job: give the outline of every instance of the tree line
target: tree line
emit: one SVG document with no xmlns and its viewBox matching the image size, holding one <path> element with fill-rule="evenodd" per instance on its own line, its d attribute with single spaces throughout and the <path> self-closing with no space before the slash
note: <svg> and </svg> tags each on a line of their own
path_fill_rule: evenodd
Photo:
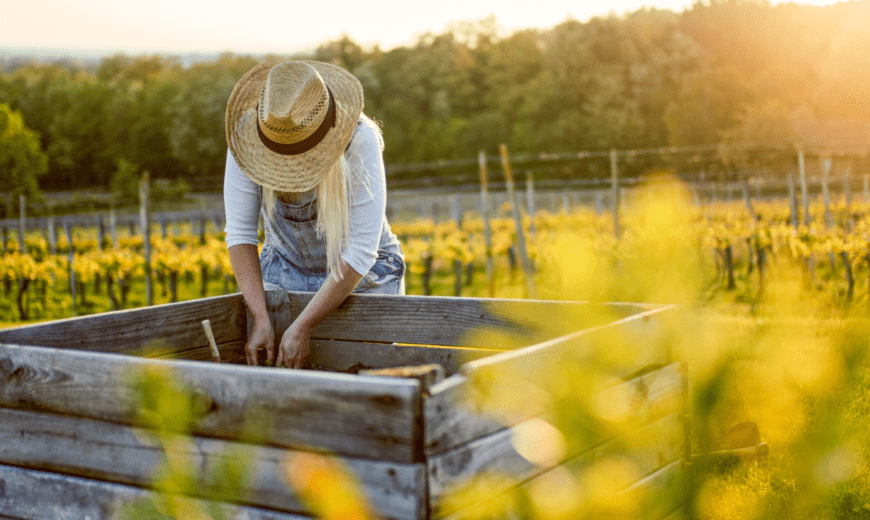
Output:
<svg viewBox="0 0 870 520">
<path fill-rule="evenodd" d="M 531 29 L 504 33 L 495 17 L 453 24 L 442 32 L 421 35 L 414 45 L 389 49 L 365 48 L 347 37 L 325 43 L 309 53 L 281 56 L 222 55 L 213 60 L 185 66 L 177 56 L 117 54 L 90 66 L 72 62 L 7 64 L 0 80 L 0 154 L 0 191 L 26 193 L 37 188 L 21 180 L 18 155 L 43 189 L 109 187 L 116 178 L 147 170 L 155 179 L 221 178 L 225 159 L 224 105 L 237 79 L 258 62 L 294 58 L 322 60 L 344 66 L 358 77 L 365 88 L 365 112 L 381 123 L 386 138 L 385 162 L 393 164 L 472 158 L 482 149 L 494 152 L 502 142 L 514 153 L 530 154 L 708 144 L 749 139 L 786 141 L 792 137 L 789 122 L 796 117 L 870 120 L 870 37 L 870 12 L 860 0 L 819 7 L 758 1 L 699 1 L 681 13 L 653 8 L 581 21 L 570 19 L 548 29 Z M 25 135 L 15 141 L 6 136 L 16 124 Z"/>
</svg>

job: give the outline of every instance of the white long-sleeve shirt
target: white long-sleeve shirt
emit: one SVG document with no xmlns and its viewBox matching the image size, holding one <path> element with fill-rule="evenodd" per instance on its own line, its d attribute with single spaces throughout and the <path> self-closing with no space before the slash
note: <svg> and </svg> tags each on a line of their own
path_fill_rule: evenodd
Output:
<svg viewBox="0 0 870 520">
<path fill-rule="evenodd" d="M 351 191 L 349 195 L 350 211 L 349 219 L 350 233 L 348 247 L 342 254 L 342 259 L 361 275 L 365 275 L 375 263 L 386 211 L 386 181 L 382 152 L 384 144 L 381 134 L 375 123 L 366 117 L 361 116 L 348 149 L 345 153 L 348 162 Z M 228 149 L 224 183 L 224 198 L 226 221 L 226 242 L 228 248 L 240 244 L 258 245 L 258 227 L 261 208 L 260 187 L 243 173 Z"/>
</svg>

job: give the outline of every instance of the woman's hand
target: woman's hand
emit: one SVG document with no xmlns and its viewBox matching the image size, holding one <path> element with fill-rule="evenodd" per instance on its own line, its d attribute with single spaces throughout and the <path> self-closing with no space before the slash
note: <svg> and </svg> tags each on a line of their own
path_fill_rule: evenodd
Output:
<svg viewBox="0 0 870 520">
<path fill-rule="evenodd" d="M 286 367 L 291 368 L 300 368 L 310 353 L 310 339 L 311 329 L 305 326 L 297 319 L 285 332 L 282 337 L 278 350 L 276 365 L 282 364 Z"/>
<path fill-rule="evenodd" d="M 343 302 L 362 278 L 352 267 L 342 261 L 339 266 L 340 276 L 338 281 L 330 274 L 300 314 L 295 319 L 293 323 L 285 332 L 281 340 L 277 356 L 276 365 L 281 363 L 290 368 L 300 368 L 310 352 L 310 337 L 312 332 L 322 320 Z"/>
<path fill-rule="evenodd" d="M 254 317 L 254 322 L 245 347 L 246 358 L 248 365 L 258 365 L 258 352 L 265 350 L 268 361 L 272 362 L 274 355 L 275 335 L 269 318 L 259 318 Z"/>
<path fill-rule="evenodd" d="M 246 360 L 249 365 L 258 365 L 258 360 L 257 352 L 262 350 L 266 351 L 268 361 L 273 361 L 275 341 L 275 334 L 270 321 L 265 299 L 261 269 L 257 245 L 247 244 L 238 244 L 228 248 L 231 265 L 240 289 L 243 295 L 245 304 L 253 319 L 253 324 L 245 348 Z"/>
</svg>

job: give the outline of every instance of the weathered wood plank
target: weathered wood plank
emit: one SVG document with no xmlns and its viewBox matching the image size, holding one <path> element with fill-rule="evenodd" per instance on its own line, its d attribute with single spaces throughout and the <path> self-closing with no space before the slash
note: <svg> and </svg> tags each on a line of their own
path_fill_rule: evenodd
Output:
<svg viewBox="0 0 870 520">
<path fill-rule="evenodd" d="M 676 308 L 672 306 L 643 312 L 609 323 L 581 330 L 543 342 L 467 363 L 463 368 L 464 374 L 499 379 L 506 376 L 510 380 L 544 380 L 552 369 L 566 362 L 580 362 L 610 374 L 617 378 L 622 378 L 650 365 L 663 364 L 671 361 L 671 353 L 662 342 L 663 331 L 659 322 L 660 314 Z"/>
<path fill-rule="evenodd" d="M 474 381 L 463 375 L 457 374 L 430 388 L 430 395 L 424 399 L 423 406 L 425 440 L 424 444 L 427 455 L 433 455 L 512 425 L 517 422 L 548 412 L 546 408 L 527 408 L 527 414 L 521 417 L 504 415 L 484 408 L 482 390 Z M 665 414 L 680 411 L 683 381 L 679 363 L 673 363 L 639 376 L 633 379 L 601 390 L 594 397 L 601 410 L 610 413 L 611 418 L 628 417 L 646 421 Z M 524 395 L 519 382 L 516 386 L 517 395 Z M 590 405 L 593 398 L 590 394 Z"/>
<path fill-rule="evenodd" d="M 688 499 L 687 488 L 687 479 L 684 460 L 676 460 L 648 475 L 619 493 L 618 498 L 635 503 L 638 511 L 642 512 L 641 519 L 658 520 L 663 518 L 686 504 Z"/>
<path fill-rule="evenodd" d="M 210 319 L 217 343 L 237 341 L 244 337 L 245 309 L 241 294 L 235 294 L 129 310 L 118 311 L 0 330 L 0 343 L 43 346 L 79 350 L 122 353 L 141 355 L 155 355 L 209 345 L 201 324 L 203 319 Z"/>
<path fill-rule="evenodd" d="M 491 500 L 526 481 L 534 478 L 550 469 L 536 464 L 520 453 L 524 448 L 516 446 L 516 428 L 537 427 L 535 418 L 513 428 L 504 430 L 427 459 L 430 505 L 434 512 L 453 493 L 472 483 L 476 478 L 494 477 L 488 490 L 491 494 L 487 496 L 480 495 L 475 497 L 481 503 Z M 617 437 L 610 437 L 612 433 L 585 432 L 567 445 L 572 447 L 556 465 L 563 464 L 574 473 L 579 473 L 596 462 L 609 457 L 617 457 L 631 464 L 635 474 L 646 475 L 683 456 L 684 442 L 681 415 L 676 413 L 663 417 L 636 430 L 622 433 Z M 502 487 L 496 487 L 494 482 L 502 482 Z"/>
<path fill-rule="evenodd" d="M 418 430 L 421 395 L 418 381 L 412 380 L 225 364 L 147 359 L 120 355 L 0 344 L 0 406 L 73 415 L 128 424 L 138 424 L 139 397 L 130 382 L 154 371 L 165 374 L 183 388 L 201 415 L 194 423 L 192 433 L 221 438 L 236 438 L 244 433 L 254 417 L 264 422 L 258 429 L 266 443 L 293 448 L 317 448 L 348 456 L 370 458 L 396 462 L 416 462 L 421 452 Z"/>
<path fill-rule="evenodd" d="M 165 359 L 180 359 L 192 361 L 201 361 L 214 362 L 210 348 L 205 346 L 201 346 L 192 349 L 172 352 L 150 357 Z M 241 360 L 242 363 L 245 359 L 244 352 L 245 341 L 235 341 L 217 345 L 221 358 L 221 363 L 231 362 L 231 360 Z"/>
<path fill-rule="evenodd" d="M 529 345 L 584 328 L 595 326 L 647 310 L 642 306 L 623 304 L 612 305 L 553 301 L 493 299 L 460 297 L 402 296 L 353 294 L 312 332 L 312 338 L 408 344 L 481 347 L 481 337 L 487 339 L 486 332 L 495 330 L 513 336 L 514 340 L 484 345 L 488 348 L 507 349 Z M 291 316 L 297 316 L 312 298 L 312 292 L 288 292 L 291 303 Z"/>
<path fill-rule="evenodd" d="M 423 399 L 424 435 L 424 449 L 428 457 L 475 439 L 500 430 L 510 425 L 510 420 L 483 408 L 482 403 L 476 399 L 474 389 L 466 377 L 460 374 L 456 374 L 429 388 L 430 394 Z"/>
<path fill-rule="evenodd" d="M 660 345 L 659 328 L 656 317 L 663 309 L 657 309 L 589 330 L 579 331 L 565 336 L 513 351 L 500 353 L 466 363 L 461 370 L 462 378 L 452 377 L 430 389 L 431 396 L 424 401 L 425 431 L 425 443 L 427 454 L 443 450 L 497 430 L 502 425 L 507 425 L 546 412 L 545 408 L 537 409 L 529 408 L 534 402 L 530 400 L 524 417 L 500 417 L 491 412 L 486 416 L 480 408 L 485 396 L 495 393 L 502 395 L 532 395 L 546 386 L 544 382 L 551 381 L 554 367 L 575 366 L 588 367 L 589 374 L 599 379 L 599 387 L 616 386 L 622 376 L 638 372 L 644 366 L 658 367 L 667 362 L 671 355 Z"/>
<path fill-rule="evenodd" d="M 682 363 L 674 362 L 652 371 L 645 373 L 625 382 L 601 391 L 595 396 L 596 408 L 603 411 L 606 407 L 609 418 L 617 420 L 625 419 L 646 422 L 670 413 L 683 412 L 683 380 Z"/>
<path fill-rule="evenodd" d="M 128 509 L 159 500 L 156 493 L 129 486 L 46 472 L 0 465 L 0 515 L 31 520 L 123 520 L 130 516 L 123 513 Z M 223 518 L 235 520 L 311 520 L 312 517 L 231 504 L 179 497 L 175 497 L 179 502 L 203 512 L 216 509 L 223 513 Z"/>
<path fill-rule="evenodd" d="M 152 479 L 164 460 L 164 449 L 152 431 L 95 420 L 0 408 L 0 438 L 5 439 L 0 445 L 0 463 L 63 473 L 141 487 L 152 487 Z M 313 514 L 288 486 L 283 475 L 288 460 L 299 452 L 277 448 L 192 436 L 185 442 L 172 444 L 173 460 L 187 460 L 190 468 L 196 468 L 199 492 L 193 494 L 199 498 L 212 498 L 284 511 Z M 328 457 L 352 474 L 364 493 L 369 504 L 384 518 L 420 519 L 426 516 L 425 476 L 423 463 L 399 464 L 361 459 Z M 252 475 L 242 490 L 223 489 L 217 469 L 230 463 L 235 470 Z"/>
<path fill-rule="evenodd" d="M 499 352 L 498 350 L 448 347 L 356 342 L 312 339 L 309 362 L 338 370 L 346 370 L 355 366 L 370 368 L 386 368 L 400 366 L 431 364 L 438 364 L 444 367 L 446 376 L 456 373 L 461 365 L 468 361 L 485 357 Z"/>
<path fill-rule="evenodd" d="M 310 347 L 312 352 L 307 361 L 313 364 L 337 371 L 350 371 L 354 368 L 361 369 L 374 369 L 416 365 L 438 364 L 445 368 L 445 375 L 453 375 L 463 363 L 500 352 L 496 350 L 450 347 L 428 346 L 325 340 L 312 339 Z M 203 346 L 195 349 L 167 354 L 161 357 L 169 359 L 183 359 L 212 362 L 212 354 L 208 347 Z M 232 342 L 218 345 L 222 360 L 244 359 L 244 342 Z"/>
</svg>

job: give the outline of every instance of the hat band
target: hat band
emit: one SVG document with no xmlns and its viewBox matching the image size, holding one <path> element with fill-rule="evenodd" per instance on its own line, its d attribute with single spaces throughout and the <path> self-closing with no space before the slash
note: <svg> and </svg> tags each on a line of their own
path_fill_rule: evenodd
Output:
<svg viewBox="0 0 870 520">
<path fill-rule="evenodd" d="M 336 114 L 335 105 L 331 91 L 327 88 L 329 96 L 329 104 L 328 109 L 323 121 L 314 133 L 301 141 L 294 143 L 278 143 L 268 138 L 263 132 L 261 128 L 259 115 L 257 117 L 257 130 L 259 138 L 266 148 L 275 153 L 282 155 L 292 156 L 301 154 L 311 150 L 321 142 L 331 128 L 335 126 L 336 122 Z M 257 105 L 257 114 L 259 114 L 259 103 Z"/>
</svg>

